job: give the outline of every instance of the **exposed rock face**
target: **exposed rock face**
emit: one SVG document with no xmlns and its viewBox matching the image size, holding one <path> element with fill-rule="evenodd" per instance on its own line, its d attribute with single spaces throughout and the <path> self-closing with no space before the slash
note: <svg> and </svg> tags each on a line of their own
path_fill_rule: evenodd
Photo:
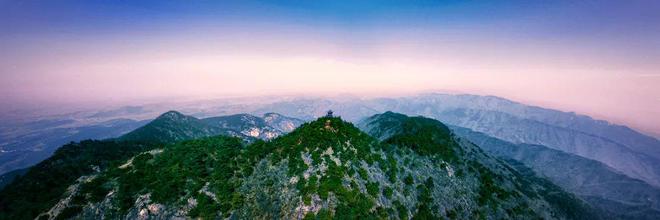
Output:
<svg viewBox="0 0 660 220">
<path fill-rule="evenodd" d="M 240 114 L 199 119 L 191 116 L 184 115 L 175 111 L 170 111 L 165 113 L 146 125 L 121 137 L 122 140 L 143 140 L 158 141 L 168 143 L 218 135 L 225 135 L 239 137 L 248 140 L 261 139 L 266 140 L 274 138 L 290 131 L 301 124 L 301 120 L 287 117 L 274 113 L 266 114 L 263 118 L 247 114 Z"/>
<path fill-rule="evenodd" d="M 149 194 L 138 196 L 133 207 L 127 211 L 126 215 L 119 216 L 115 214 L 113 208 L 114 206 L 112 200 L 116 198 L 114 193 L 110 193 L 103 201 L 96 204 L 90 204 L 84 207 L 78 215 L 73 217 L 75 219 L 138 219 L 142 220 L 153 219 L 190 219 L 185 215 L 190 209 L 196 205 L 194 199 L 189 200 L 186 205 L 179 207 L 170 207 L 155 203 L 151 199 Z"/>
<path fill-rule="evenodd" d="M 69 207 L 72 199 L 78 192 L 80 188 L 80 185 L 96 177 L 93 175 L 89 176 L 83 176 L 77 179 L 76 183 L 68 187 L 64 195 L 64 198 L 59 201 L 51 208 L 46 212 L 42 213 L 37 216 L 37 219 L 47 219 L 51 220 L 56 219 L 56 217 L 60 215 L 65 209 Z"/>
<path fill-rule="evenodd" d="M 202 119 L 203 121 L 212 126 L 216 126 L 221 128 L 235 131 L 245 136 L 267 140 L 291 131 L 301 124 L 303 124 L 301 120 L 290 118 L 274 113 L 269 113 L 261 117 L 259 117 L 247 114 L 241 114 L 208 118 Z"/>
<path fill-rule="evenodd" d="M 292 131 L 299 126 L 305 122 L 302 120 L 290 117 L 284 116 L 280 114 L 276 113 L 266 113 L 262 117 L 266 124 L 274 128 L 287 133 Z"/>
</svg>

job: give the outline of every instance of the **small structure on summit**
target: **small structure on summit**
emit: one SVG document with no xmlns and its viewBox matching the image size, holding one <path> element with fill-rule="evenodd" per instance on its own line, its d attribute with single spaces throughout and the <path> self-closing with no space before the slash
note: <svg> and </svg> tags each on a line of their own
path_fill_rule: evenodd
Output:
<svg viewBox="0 0 660 220">
<path fill-rule="evenodd" d="M 328 110 L 328 111 L 325 117 L 333 117 L 333 111 L 332 110 Z"/>
<path fill-rule="evenodd" d="M 331 118 L 334 118 L 332 110 L 328 110 L 326 116 L 324 117 L 325 119 L 325 124 L 323 129 L 326 129 L 324 130 L 332 132 L 336 133 L 337 131 L 336 129 L 332 127 L 332 122 Z"/>
</svg>

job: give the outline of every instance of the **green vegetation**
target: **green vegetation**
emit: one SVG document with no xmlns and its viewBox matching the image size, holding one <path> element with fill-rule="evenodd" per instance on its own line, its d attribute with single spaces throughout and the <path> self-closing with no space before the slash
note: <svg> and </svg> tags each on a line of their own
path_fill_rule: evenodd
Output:
<svg viewBox="0 0 660 220">
<path fill-rule="evenodd" d="M 349 161 L 356 162 L 360 159 L 370 157 L 372 148 L 380 146 L 376 140 L 362 132 L 351 124 L 343 121 L 339 118 L 321 118 L 313 122 L 304 124 L 299 128 L 284 136 L 277 138 L 267 144 L 278 149 L 273 152 L 274 163 L 286 158 L 289 163 L 289 174 L 291 175 L 300 173 L 308 168 L 302 159 L 301 152 L 310 152 L 312 156 L 313 164 L 318 165 L 324 160 L 327 162 L 333 162 L 327 160 L 329 156 L 322 157 L 321 155 L 330 148 L 333 152 L 333 156 L 338 158 L 342 161 Z M 348 141 L 355 150 L 346 150 L 341 146 L 345 146 Z"/>
<path fill-rule="evenodd" d="M 388 199 L 391 199 L 393 194 L 393 189 L 390 187 L 385 187 L 383 191 L 383 195 Z"/>
<path fill-rule="evenodd" d="M 155 148 L 157 145 L 150 143 L 138 142 L 99 141 L 87 140 L 76 143 L 71 143 L 63 146 L 59 149 L 48 159 L 34 166 L 24 175 L 16 179 L 0 192 L 0 219 L 33 219 L 40 213 L 54 205 L 69 186 L 74 183 L 78 177 L 94 173 L 95 168 L 102 170 L 115 165 L 138 153 Z M 93 196 L 97 198 L 105 195 L 93 190 Z"/>
<path fill-rule="evenodd" d="M 366 184 L 366 188 L 368 193 L 369 194 L 374 197 L 377 198 L 380 193 L 380 191 L 379 184 L 376 182 L 369 182 Z"/>
<path fill-rule="evenodd" d="M 150 194 L 152 201 L 162 204 L 182 204 L 181 198 L 193 197 L 197 199 L 198 205 L 191 212 L 192 217 L 206 217 L 215 216 L 218 211 L 225 214 L 241 205 L 242 200 L 236 190 L 241 184 L 240 176 L 249 175 L 250 169 L 241 170 L 241 167 L 251 166 L 245 164 L 256 160 L 244 156 L 250 156 L 255 151 L 249 151 L 241 156 L 242 141 L 237 138 L 218 136 L 182 142 L 167 146 L 163 152 L 158 154 L 143 153 L 135 157 L 129 167 L 115 167 L 104 175 L 117 178 L 116 186 L 105 186 L 118 188 L 116 195 L 118 211 L 122 213 L 126 212 L 140 195 Z M 198 191 L 206 191 L 215 196 L 209 196 Z M 112 189 L 106 188 L 107 192 Z"/>
<path fill-rule="evenodd" d="M 433 212 L 432 209 L 437 209 L 433 207 L 433 203 L 433 199 L 431 193 L 432 188 L 433 190 L 433 180 L 429 177 L 425 183 L 417 185 L 418 197 L 418 204 L 417 211 L 414 215 L 412 219 L 438 219 Z"/>
<path fill-rule="evenodd" d="M 479 196 L 477 200 L 479 205 L 487 205 L 488 203 L 491 205 L 497 205 L 497 201 L 509 198 L 513 194 L 497 185 L 496 180 L 499 176 L 494 173 L 488 169 L 483 165 L 475 161 L 474 165 L 477 166 L 477 170 L 480 176 Z"/>
<path fill-rule="evenodd" d="M 379 150 L 383 147 L 373 138 L 365 134 L 351 124 L 343 121 L 339 118 L 321 118 L 313 122 L 305 124 L 289 134 L 276 139 L 268 143 L 274 149 L 271 163 L 276 163 L 283 159 L 287 159 L 289 166 L 289 175 L 298 176 L 309 168 L 302 159 L 301 152 L 310 152 L 313 165 L 325 164 L 328 168 L 318 181 L 312 176 L 300 190 L 303 200 L 314 194 L 325 200 L 329 198 L 331 192 L 337 200 L 337 206 L 333 212 L 320 211 L 315 217 L 319 219 L 331 218 L 340 219 L 373 219 L 374 215 L 370 211 L 375 204 L 372 200 L 358 190 L 354 183 L 351 183 L 352 187 L 348 188 L 343 185 L 342 180 L 356 170 L 361 180 L 370 180 L 368 172 L 364 167 L 356 166 L 362 160 L 378 161 L 380 157 L 374 150 Z M 366 186 L 369 194 L 373 197 L 377 197 L 381 193 L 378 182 L 370 182 Z M 342 164 L 336 163 L 333 157 Z M 347 166 L 348 162 L 353 165 Z"/>
<path fill-rule="evenodd" d="M 422 117 L 410 117 L 402 120 L 400 126 L 401 131 L 385 140 L 385 143 L 401 146 L 405 146 L 410 148 L 417 153 L 421 155 L 439 155 L 441 159 L 448 161 L 457 161 L 456 149 L 460 149 L 457 144 L 452 138 L 451 132 L 447 126 L 435 120 Z"/>
<path fill-rule="evenodd" d="M 85 142 L 78 145 L 86 145 L 95 150 L 85 153 L 87 149 L 77 149 L 63 155 L 84 157 L 66 160 L 62 156 L 51 158 L 49 165 L 39 169 L 52 171 L 57 180 L 36 180 L 42 173 L 27 174 L 20 179 L 36 182 L 31 185 L 15 184 L 13 190 L 19 189 L 28 196 L 22 200 L 14 191 L 0 192 L 1 219 L 29 219 L 51 207 L 78 176 L 93 174 L 92 165 L 99 166 L 103 171 L 80 186 L 79 191 L 57 218 L 76 217 L 85 205 L 109 199 L 111 205 L 103 207 L 105 218 L 123 218 L 130 213 L 135 213 L 136 203 L 148 197 L 150 204 L 156 203 L 176 211 L 189 206 L 188 217 L 204 219 L 232 218 L 241 219 L 376 219 L 397 218 L 402 219 L 483 218 L 494 216 L 498 218 L 525 219 L 539 217 L 538 213 L 551 210 L 541 204 L 553 205 L 552 215 L 586 218 L 590 215 L 579 215 L 584 208 L 577 203 L 553 185 L 540 182 L 507 166 L 475 149 L 464 150 L 455 140 L 451 132 L 440 122 L 420 117 L 411 118 L 391 113 L 393 117 L 384 121 L 391 136 L 381 142 L 339 118 L 325 117 L 305 124 L 288 134 L 266 142 L 257 140 L 248 145 L 239 138 L 220 136 L 180 141 L 163 146 L 138 144 L 134 142 Z M 32 208 L 20 209 L 30 205 L 35 198 L 43 205 Z M 102 156 L 109 159 L 100 163 L 95 160 Z M 569 214 L 556 214 L 555 209 Z M 184 136 L 172 134 L 166 138 Z M 561 205 L 561 201 L 569 201 L 568 205 Z M 311 207 L 322 208 L 309 212 Z M 38 189 L 33 194 L 27 189 Z M 51 185 L 40 186 L 45 181 Z M 74 148 L 77 143 L 63 150 Z M 167 117 L 179 117 L 174 113 Z"/>
<path fill-rule="evenodd" d="M 404 206 L 403 206 L 398 200 L 393 202 L 394 208 L 395 206 L 398 213 L 399 219 L 408 219 L 408 209 Z"/>
<path fill-rule="evenodd" d="M 414 180 L 411 174 L 409 174 L 405 177 L 404 182 L 407 185 L 412 185 L 414 182 Z"/>
<path fill-rule="evenodd" d="M 364 179 L 368 179 L 369 177 L 368 173 L 367 173 L 366 169 L 365 169 L 362 167 L 360 167 L 358 172 L 360 176 L 360 178 Z"/>
<path fill-rule="evenodd" d="M 171 111 L 163 114 L 146 125 L 120 137 L 119 140 L 140 141 L 145 141 L 165 143 L 173 143 L 179 141 L 187 140 L 223 134 L 227 133 L 226 129 L 210 125 L 195 117 L 184 115 L 175 111 Z"/>
<path fill-rule="evenodd" d="M 397 179 L 397 170 L 398 172 L 397 162 L 393 157 L 389 157 L 387 162 L 388 162 L 389 167 L 386 170 L 386 174 L 388 178 L 388 179 L 391 183 L 395 183 Z"/>
<path fill-rule="evenodd" d="M 368 180 L 367 172 L 364 168 L 350 167 L 338 164 L 331 158 L 336 157 L 340 161 L 351 161 L 358 165 L 358 159 L 367 157 L 378 158 L 372 152 L 372 147 L 381 148 L 375 140 L 339 118 L 322 118 L 314 122 L 306 124 L 288 135 L 269 142 L 258 141 L 244 147 L 240 139 L 219 136 L 180 142 L 165 147 L 162 153 L 155 154 L 145 153 L 136 156 L 128 167 L 115 167 L 93 181 L 83 185 L 80 195 L 76 200 L 95 202 L 113 188 L 117 189 L 115 201 L 117 209 L 115 212 L 121 215 L 131 207 L 138 196 L 150 194 L 152 202 L 168 205 L 183 205 L 187 202 L 181 198 L 195 198 L 197 206 L 188 213 L 192 217 L 211 218 L 220 214 L 227 218 L 231 210 L 239 209 L 244 201 L 243 196 L 236 189 L 241 185 L 244 178 L 252 174 L 255 163 L 266 158 L 273 164 L 286 160 L 288 165 L 288 175 L 300 177 L 295 187 L 300 191 L 303 204 L 310 204 L 312 195 L 317 195 L 322 199 L 328 199 L 331 192 L 339 202 L 334 212 L 317 214 L 318 218 L 328 215 L 338 218 L 366 218 L 372 216 L 364 212 L 373 206 L 374 202 L 354 187 L 350 189 L 343 186 L 342 181 L 352 169 Z M 300 175 L 310 167 L 303 161 L 301 152 L 310 152 L 313 164 L 324 164 L 328 167 L 320 179 L 313 175 L 306 180 Z M 378 182 L 369 183 L 369 193 L 374 197 L 380 194 Z M 112 184 L 107 184 L 109 178 L 115 179 Z M 351 145 L 345 146 L 348 141 Z M 308 218 L 315 217 L 309 214 Z"/>
</svg>

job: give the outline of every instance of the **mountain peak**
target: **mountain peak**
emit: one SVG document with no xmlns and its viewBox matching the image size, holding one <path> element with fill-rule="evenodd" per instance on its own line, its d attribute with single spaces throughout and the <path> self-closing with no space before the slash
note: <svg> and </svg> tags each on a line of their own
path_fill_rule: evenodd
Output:
<svg viewBox="0 0 660 220">
<path fill-rule="evenodd" d="M 338 117 L 321 117 L 316 120 L 304 124 L 294 130 L 288 134 L 276 139 L 271 142 L 271 144 L 296 155 L 300 155 L 301 152 L 311 153 L 312 154 L 325 152 L 329 149 L 337 155 L 343 155 L 347 156 L 362 152 L 368 152 L 370 148 L 378 141 L 361 131 L 351 123 L 344 121 Z M 298 160 L 301 157 L 295 156 L 288 159 Z M 296 164 L 295 167 L 302 167 L 302 164 Z"/>
<path fill-rule="evenodd" d="M 179 112 L 174 110 L 170 110 L 162 114 L 155 119 L 173 119 L 184 118 L 187 116 Z"/>
<path fill-rule="evenodd" d="M 405 115 L 388 111 L 382 114 L 372 116 L 361 122 L 361 128 L 377 138 L 384 141 L 385 143 L 409 147 L 413 150 L 422 155 L 438 155 L 448 161 L 456 161 L 460 156 L 456 154 L 463 151 L 455 139 L 448 127 L 439 121 L 419 116 L 415 117 L 409 117 Z"/>
<path fill-rule="evenodd" d="M 377 114 L 370 117 L 371 118 L 386 118 L 397 119 L 405 118 L 409 117 L 405 115 L 400 113 L 396 113 L 391 111 L 387 111 L 381 114 Z"/>
<path fill-rule="evenodd" d="M 362 132 L 351 123 L 343 120 L 339 117 L 321 117 L 316 120 L 302 125 L 297 129 L 292 132 L 292 136 L 298 133 L 305 134 L 306 137 L 340 138 L 350 138 L 350 136 L 361 133 Z M 314 133 L 313 135 L 310 133 Z"/>
<path fill-rule="evenodd" d="M 266 112 L 268 113 L 264 113 L 263 116 L 265 118 L 270 117 L 275 118 L 282 117 L 284 116 L 278 113 L 272 112 Z"/>
<path fill-rule="evenodd" d="M 223 134 L 227 134 L 227 132 L 223 129 L 207 125 L 206 123 L 192 116 L 185 115 L 176 111 L 169 111 L 164 113 L 144 126 L 122 136 L 120 139 L 125 140 L 132 140 L 153 141 L 169 143 L 178 141 L 198 138 Z"/>
</svg>

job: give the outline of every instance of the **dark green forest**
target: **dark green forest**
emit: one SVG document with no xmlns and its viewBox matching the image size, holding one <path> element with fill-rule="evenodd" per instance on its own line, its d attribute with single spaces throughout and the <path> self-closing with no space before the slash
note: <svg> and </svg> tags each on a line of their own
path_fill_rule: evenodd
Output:
<svg viewBox="0 0 660 220">
<path fill-rule="evenodd" d="M 185 136 L 173 135 L 167 130 L 138 129 L 141 138 L 130 141 L 84 141 L 63 146 L 50 158 L 35 166 L 0 192 L 0 219 L 33 219 L 61 200 L 70 185 L 79 184 L 65 207 L 56 217 L 62 219 L 85 216 L 92 218 L 100 217 L 90 211 L 90 204 L 106 204 L 101 215 L 111 219 L 124 218 L 136 210 L 136 200 L 184 210 L 187 217 L 209 219 L 233 217 L 242 218 L 276 218 L 297 216 L 307 219 L 429 219 L 498 216 L 506 218 L 542 218 L 546 217 L 579 219 L 593 216 L 590 208 L 552 184 L 529 173 L 524 173 L 486 155 L 479 149 L 460 144 L 448 128 L 440 122 L 422 117 L 408 117 L 391 113 L 383 116 L 381 129 L 397 128 L 395 133 L 380 141 L 338 117 L 324 117 L 304 124 L 290 133 L 268 141 L 259 140 L 248 142 L 238 137 L 216 136 L 185 140 L 198 135 L 189 133 Z M 294 207 L 321 207 L 314 211 L 302 212 Z M 167 134 L 169 145 L 159 140 L 159 134 Z M 257 184 L 258 189 L 244 188 L 250 184 Z M 172 137 L 186 137 L 181 141 L 173 141 Z M 278 192 L 266 196 L 259 191 Z M 376 136 L 387 132 L 372 131 Z M 84 176 L 86 181 L 76 181 Z"/>
</svg>

